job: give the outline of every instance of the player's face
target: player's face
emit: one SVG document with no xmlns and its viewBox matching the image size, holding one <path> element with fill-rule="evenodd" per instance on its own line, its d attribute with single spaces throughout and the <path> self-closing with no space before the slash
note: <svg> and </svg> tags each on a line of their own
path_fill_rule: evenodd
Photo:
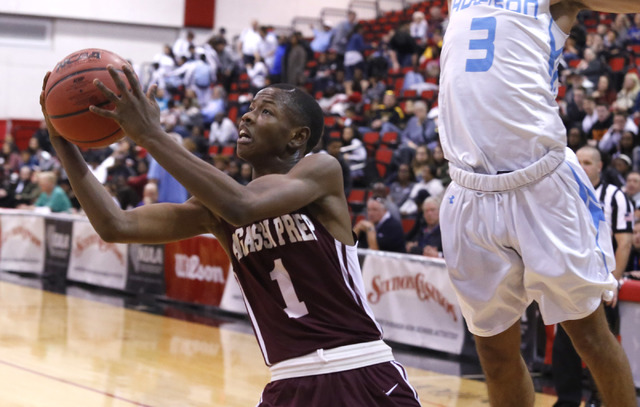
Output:
<svg viewBox="0 0 640 407">
<path fill-rule="evenodd" d="M 247 161 L 251 161 L 251 158 L 259 156 L 279 156 L 284 152 L 292 131 L 291 120 L 278 98 L 278 89 L 267 88 L 259 92 L 249 107 L 249 111 L 242 116 L 239 128 L 239 135 L 237 143 L 237 155 Z"/>
</svg>

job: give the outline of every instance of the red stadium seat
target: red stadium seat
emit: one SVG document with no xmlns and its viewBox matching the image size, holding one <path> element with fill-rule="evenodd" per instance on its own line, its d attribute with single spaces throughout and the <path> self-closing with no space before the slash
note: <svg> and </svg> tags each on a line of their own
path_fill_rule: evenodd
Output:
<svg viewBox="0 0 640 407">
<path fill-rule="evenodd" d="M 375 159 L 376 169 L 380 178 L 384 178 L 387 174 L 390 165 L 392 160 L 394 150 L 385 147 L 377 149 L 375 155 Z"/>
</svg>

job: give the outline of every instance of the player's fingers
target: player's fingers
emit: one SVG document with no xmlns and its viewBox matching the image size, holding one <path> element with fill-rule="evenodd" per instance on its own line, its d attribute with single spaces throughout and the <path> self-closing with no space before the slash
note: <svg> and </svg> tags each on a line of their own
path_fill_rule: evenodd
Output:
<svg viewBox="0 0 640 407">
<path fill-rule="evenodd" d="M 100 108 L 92 104 L 89 108 L 90 111 L 94 113 L 107 118 L 112 119 L 117 121 L 118 117 L 114 110 L 109 110 Z"/>
<path fill-rule="evenodd" d="M 109 64 L 107 67 L 107 69 L 115 84 L 121 95 L 124 95 L 128 93 L 128 88 L 119 73 L 119 69 L 118 71 L 113 65 Z"/>
<path fill-rule="evenodd" d="M 133 70 L 130 65 L 126 64 L 123 66 L 123 70 L 133 93 L 136 98 L 142 98 L 144 95 L 140 84 L 136 74 Z"/>
<path fill-rule="evenodd" d="M 104 95 L 107 99 L 114 103 L 118 102 L 119 101 L 119 97 L 110 89 L 105 86 L 100 80 L 96 79 L 94 79 L 93 83 Z"/>
<path fill-rule="evenodd" d="M 154 84 L 149 87 L 149 88 L 146 95 L 149 100 L 157 103 L 156 99 L 156 95 L 158 86 L 157 84 Z"/>
<path fill-rule="evenodd" d="M 46 86 L 46 85 L 51 74 L 51 73 L 49 70 L 45 75 L 43 79 L 42 88 L 43 92 L 45 90 Z"/>
</svg>

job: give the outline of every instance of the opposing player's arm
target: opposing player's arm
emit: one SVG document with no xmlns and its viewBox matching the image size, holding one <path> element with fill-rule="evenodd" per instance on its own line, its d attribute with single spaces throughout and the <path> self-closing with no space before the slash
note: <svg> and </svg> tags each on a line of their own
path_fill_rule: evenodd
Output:
<svg viewBox="0 0 640 407">
<path fill-rule="evenodd" d="M 555 0 L 551 3 L 552 5 L 563 2 L 566 3 L 571 7 L 580 10 L 586 9 L 595 11 L 613 13 L 633 13 L 640 12 L 640 3 L 636 0 Z"/>
</svg>

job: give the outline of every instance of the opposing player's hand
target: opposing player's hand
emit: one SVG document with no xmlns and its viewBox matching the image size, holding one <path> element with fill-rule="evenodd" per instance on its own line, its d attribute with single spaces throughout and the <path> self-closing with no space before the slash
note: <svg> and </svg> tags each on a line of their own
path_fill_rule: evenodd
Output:
<svg viewBox="0 0 640 407">
<path fill-rule="evenodd" d="M 115 120 L 129 137 L 138 144 L 144 145 L 146 140 L 159 132 L 163 132 L 160 122 L 160 109 L 155 99 L 156 85 L 151 86 L 145 96 L 137 77 L 129 65 L 123 65 L 122 69 L 129 83 L 131 89 L 129 89 L 121 77 L 112 65 L 108 65 L 107 68 L 121 96 L 119 96 L 108 88 L 99 80 L 94 80 L 95 85 L 115 106 L 114 110 L 102 109 L 91 105 L 90 110 L 99 115 Z"/>
<path fill-rule="evenodd" d="M 51 123 L 49 116 L 46 110 L 45 99 L 45 90 L 47 82 L 52 72 L 48 71 L 43 79 L 42 89 L 41 91 L 39 100 L 41 108 L 48 131 L 49 137 L 53 143 L 54 139 L 60 140 L 64 140 Z"/>
</svg>

